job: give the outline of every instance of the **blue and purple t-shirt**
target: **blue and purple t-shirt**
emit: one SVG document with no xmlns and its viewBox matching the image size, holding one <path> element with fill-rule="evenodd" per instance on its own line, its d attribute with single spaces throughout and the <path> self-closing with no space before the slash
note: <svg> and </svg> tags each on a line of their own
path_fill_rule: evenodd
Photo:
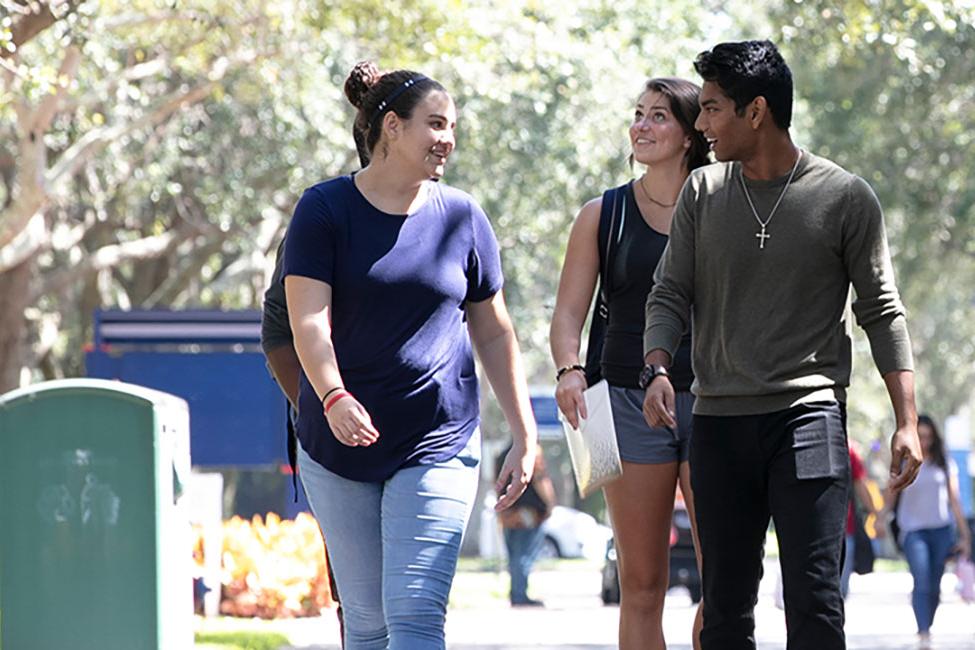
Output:
<svg viewBox="0 0 975 650">
<path fill-rule="evenodd" d="M 369 447 L 347 447 L 336 440 L 329 428 L 318 397 L 305 375 L 301 374 L 297 434 L 304 451 L 327 469 L 351 480 L 383 481 L 402 467 L 440 462 L 451 458 L 462 450 L 479 423 L 478 388 L 464 308 L 466 303 L 486 300 L 501 289 L 503 281 L 498 245 L 486 215 L 468 193 L 434 182 L 427 200 L 413 215 L 386 214 L 369 203 L 348 175 L 326 181 L 307 189 L 298 203 L 286 237 L 283 277 L 295 274 L 328 283 L 332 288 L 332 342 L 345 387 L 367 409 L 381 438 Z"/>
</svg>

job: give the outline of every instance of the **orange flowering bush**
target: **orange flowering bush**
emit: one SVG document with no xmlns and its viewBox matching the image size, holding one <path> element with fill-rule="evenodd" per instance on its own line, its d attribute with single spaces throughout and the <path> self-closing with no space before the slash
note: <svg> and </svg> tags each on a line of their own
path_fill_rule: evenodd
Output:
<svg viewBox="0 0 975 650">
<path fill-rule="evenodd" d="M 313 517 L 301 512 L 295 520 L 282 520 L 275 513 L 268 513 L 264 520 L 257 514 L 249 521 L 236 516 L 223 523 L 222 579 L 221 613 L 233 616 L 272 618 L 287 618 L 318 615 L 322 609 L 332 606 L 323 542 L 319 527 Z"/>
</svg>

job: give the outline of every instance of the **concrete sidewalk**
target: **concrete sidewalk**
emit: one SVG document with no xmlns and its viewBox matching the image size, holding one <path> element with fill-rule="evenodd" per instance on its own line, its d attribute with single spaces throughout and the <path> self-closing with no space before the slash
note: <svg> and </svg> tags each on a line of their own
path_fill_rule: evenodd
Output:
<svg viewBox="0 0 975 650">
<path fill-rule="evenodd" d="M 506 601 L 507 574 L 486 572 L 461 572 L 456 577 L 447 624 L 448 648 L 459 650 L 520 650 L 524 649 L 609 650 L 616 647 L 619 608 L 603 606 L 599 598 L 599 565 L 580 562 L 559 562 L 557 571 L 550 565 L 532 575 L 532 592 L 546 602 L 546 608 L 510 608 Z M 848 647 L 852 650 L 905 650 L 917 648 L 914 619 L 910 605 L 911 577 L 901 572 L 853 576 L 847 608 Z M 943 586 L 943 601 L 933 628 L 935 650 L 975 650 L 975 606 L 963 603 L 954 591 L 954 576 L 946 576 Z M 760 591 L 760 601 L 755 613 L 759 648 L 785 648 L 784 614 L 774 606 L 775 564 L 770 560 Z M 288 621 L 287 635 L 297 650 L 337 650 L 337 624 L 331 611 L 318 619 Z M 675 588 L 667 597 L 664 619 L 664 633 L 671 650 L 690 650 L 690 632 L 695 608 L 685 590 Z"/>
</svg>

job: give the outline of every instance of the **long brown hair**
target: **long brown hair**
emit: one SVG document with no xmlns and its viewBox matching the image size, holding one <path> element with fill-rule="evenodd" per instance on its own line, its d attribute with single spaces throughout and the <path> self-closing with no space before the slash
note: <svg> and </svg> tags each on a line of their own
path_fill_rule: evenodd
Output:
<svg viewBox="0 0 975 650">
<path fill-rule="evenodd" d="M 688 172 L 710 163 L 708 143 L 703 134 L 695 129 L 694 124 L 700 112 L 699 97 L 701 90 L 700 86 L 692 82 L 681 78 L 671 77 L 658 77 L 647 80 L 641 94 L 652 91 L 657 92 L 666 97 L 670 105 L 671 112 L 682 128 L 686 136 L 691 139 L 691 145 L 685 153 L 685 161 Z"/>
<path fill-rule="evenodd" d="M 918 417 L 918 427 L 922 426 L 926 426 L 932 431 L 932 437 L 929 449 L 929 454 L 936 465 L 947 472 L 947 464 L 944 440 L 934 420 L 926 414 L 923 414 Z"/>
</svg>

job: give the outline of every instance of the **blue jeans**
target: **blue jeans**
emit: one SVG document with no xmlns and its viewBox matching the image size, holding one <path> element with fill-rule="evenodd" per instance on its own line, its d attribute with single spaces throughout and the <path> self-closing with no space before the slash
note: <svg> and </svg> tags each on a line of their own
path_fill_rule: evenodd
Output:
<svg viewBox="0 0 975 650">
<path fill-rule="evenodd" d="M 529 601 L 527 591 L 528 577 L 540 551 L 543 534 L 540 526 L 531 528 L 505 528 L 503 532 L 508 556 L 508 563 L 510 578 L 510 600 L 512 604 L 523 604 Z"/>
<path fill-rule="evenodd" d="M 853 572 L 855 553 L 855 537 L 852 533 L 845 536 L 844 555 L 844 559 L 840 582 L 841 593 L 844 599 L 848 596 L 850 578 Z"/>
<path fill-rule="evenodd" d="M 940 585 L 947 559 L 954 541 L 950 525 L 939 528 L 925 529 L 907 532 L 904 538 L 903 548 L 914 582 L 912 597 L 912 604 L 919 632 L 928 632 L 933 622 L 935 612 L 940 602 Z"/>
<path fill-rule="evenodd" d="M 344 650 L 432 650 L 445 648 L 444 627 L 447 603 L 463 535 L 471 512 L 477 487 L 481 437 L 476 431 L 468 445 L 455 458 L 441 463 L 402 468 L 383 483 L 351 481 L 326 470 L 298 446 L 298 469 L 313 512 L 324 532 L 343 608 L 345 625 Z"/>
</svg>

